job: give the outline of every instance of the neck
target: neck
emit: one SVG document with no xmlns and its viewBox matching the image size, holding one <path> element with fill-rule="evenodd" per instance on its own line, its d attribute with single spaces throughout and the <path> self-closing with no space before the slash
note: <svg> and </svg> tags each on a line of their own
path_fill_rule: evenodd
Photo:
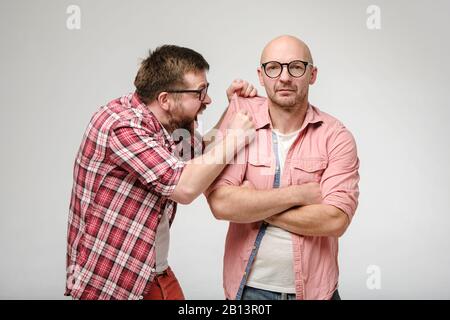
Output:
<svg viewBox="0 0 450 320">
<path fill-rule="evenodd" d="M 279 106 L 278 104 L 273 103 L 273 101 L 269 100 L 269 112 L 273 127 L 283 134 L 287 134 L 299 130 L 302 126 L 307 110 L 309 104 L 307 98 L 302 103 L 289 108 Z"/>
<path fill-rule="evenodd" d="M 173 132 L 173 129 L 171 128 L 169 119 L 167 116 L 166 112 L 162 109 L 161 108 L 157 102 L 158 101 L 155 101 L 147 105 L 147 108 L 152 112 L 155 117 L 168 132 L 171 133 Z"/>
</svg>

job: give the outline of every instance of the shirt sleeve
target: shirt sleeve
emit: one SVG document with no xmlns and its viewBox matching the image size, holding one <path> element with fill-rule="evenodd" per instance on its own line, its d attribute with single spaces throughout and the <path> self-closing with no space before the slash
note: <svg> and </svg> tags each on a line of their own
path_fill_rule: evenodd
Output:
<svg viewBox="0 0 450 320">
<path fill-rule="evenodd" d="M 337 128 L 333 133 L 329 141 L 329 163 L 322 176 L 321 184 L 321 188 L 323 199 L 323 203 L 335 206 L 345 212 L 351 221 L 358 205 L 359 189 L 358 185 L 359 181 L 359 160 L 357 154 L 357 150 L 355 141 L 351 133 L 340 123 Z"/>
<path fill-rule="evenodd" d="M 210 194 L 217 189 L 222 186 L 240 186 L 244 180 L 246 169 L 246 161 L 242 161 L 242 158 L 248 159 L 248 148 L 246 147 L 239 151 L 245 153 L 244 155 L 240 154 L 236 155 L 230 164 L 228 164 L 222 172 L 204 193 L 207 198 Z M 226 130 L 232 119 L 234 114 L 238 111 L 238 107 L 236 97 L 233 97 L 229 105 L 226 113 L 218 129 L 221 135 L 223 136 L 226 134 Z"/>
<path fill-rule="evenodd" d="M 178 182 L 185 164 L 171 153 L 167 147 L 165 147 L 161 140 L 156 138 L 154 133 L 140 127 L 134 127 L 130 125 L 118 127 L 112 131 L 109 145 L 112 152 L 111 159 L 116 165 L 121 167 L 155 192 L 162 196 L 169 197 L 171 196 Z"/>
</svg>

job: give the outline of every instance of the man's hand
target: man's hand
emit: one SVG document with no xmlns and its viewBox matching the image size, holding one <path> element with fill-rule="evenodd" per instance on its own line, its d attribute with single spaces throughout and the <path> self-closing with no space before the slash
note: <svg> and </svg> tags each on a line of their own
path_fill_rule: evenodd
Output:
<svg viewBox="0 0 450 320">
<path fill-rule="evenodd" d="M 292 192 L 292 196 L 299 200 L 299 205 L 305 206 L 306 205 L 320 204 L 322 200 L 321 192 L 319 183 L 312 182 L 311 183 L 307 183 L 299 185 L 294 185 L 289 187 L 289 192 Z M 250 189 L 255 189 L 255 186 L 248 180 L 244 180 L 240 187 Z M 274 221 L 276 215 L 264 219 L 266 222 L 270 224 Z"/>
<path fill-rule="evenodd" d="M 249 180 L 245 180 L 241 185 L 241 187 L 251 189 L 255 189 L 255 187 Z"/>
<path fill-rule="evenodd" d="M 298 206 L 303 206 L 317 204 L 321 204 L 322 198 L 320 187 L 319 183 L 313 182 L 309 182 L 311 183 L 307 183 L 299 185 L 292 185 L 288 187 L 287 192 L 291 193 L 292 196 Z M 241 185 L 242 188 L 255 189 L 255 186 L 249 180 L 245 180 Z"/>
<path fill-rule="evenodd" d="M 255 87 L 253 85 L 246 81 L 239 79 L 235 79 L 226 91 L 228 101 L 232 101 L 230 100 L 235 92 L 238 96 L 245 97 L 253 97 L 257 95 L 257 91 Z"/>
<path fill-rule="evenodd" d="M 235 130 L 241 130 L 245 132 L 248 130 L 252 131 L 255 130 L 255 126 L 251 116 L 247 110 L 241 110 L 239 111 L 233 115 L 233 117 L 231 121 L 228 125 L 228 129 Z"/>
<path fill-rule="evenodd" d="M 253 141 L 256 135 L 255 125 L 250 114 L 247 110 L 241 110 L 234 114 L 232 119 L 228 126 L 227 131 L 227 137 L 235 142 L 233 144 L 233 148 L 235 145 L 239 149 Z"/>
<path fill-rule="evenodd" d="M 307 183 L 299 185 L 293 185 L 288 187 L 288 192 L 291 192 L 294 199 L 298 199 L 298 206 L 304 206 L 317 204 L 321 204 L 322 198 L 320 187 L 319 183 L 313 182 L 309 182 L 311 183 Z M 278 215 L 274 215 L 264 220 L 271 225 L 275 220 Z"/>
<path fill-rule="evenodd" d="M 301 203 L 301 205 L 305 206 L 306 205 L 321 204 L 322 200 L 321 189 L 320 191 L 320 186 L 318 183 L 314 182 L 309 182 L 311 183 L 300 184 L 302 185 L 290 186 L 297 189 L 296 192 L 298 192 L 298 196 Z"/>
</svg>

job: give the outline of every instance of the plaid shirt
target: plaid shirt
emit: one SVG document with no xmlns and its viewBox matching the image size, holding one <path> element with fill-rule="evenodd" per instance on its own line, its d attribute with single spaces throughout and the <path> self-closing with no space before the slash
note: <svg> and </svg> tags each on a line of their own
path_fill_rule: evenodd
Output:
<svg viewBox="0 0 450 320">
<path fill-rule="evenodd" d="M 135 94 L 129 94 L 111 102 L 94 114 L 87 128 L 74 165 L 74 182 L 71 198 L 68 228 L 66 295 L 70 295 L 76 299 L 140 299 L 147 284 L 152 281 L 155 274 L 155 250 L 154 243 L 158 224 L 163 213 L 167 214 L 171 225 L 176 211 L 176 203 L 168 199 L 174 190 L 184 167 L 184 162 L 174 155 L 174 142 L 168 133 L 154 116 Z"/>
</svg>

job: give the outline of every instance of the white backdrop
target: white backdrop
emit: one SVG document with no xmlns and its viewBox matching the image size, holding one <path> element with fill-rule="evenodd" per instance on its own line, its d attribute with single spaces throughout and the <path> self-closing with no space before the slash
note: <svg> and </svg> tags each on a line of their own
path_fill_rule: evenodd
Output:
<svg viewBox="0 0 450 320">
<path fill-rule="evenodd" d="M 299 1 L 194 1 L 44 0 L 32 1 L 0 0 L 0 86 L 1 90 L 0 161 L 0 299 L 64 299 L 66 236 L 67 218 L 72 179 L 73 161 L 88 120 L 99 106 L 133 89 L 133 81 L 140 61 L 150 49 L 166 43 L 188 46 L 202 53 L 212 67 L 208 76 L 213 104 L 203 115 L 202 126 L 210 129 L 226 106 L 225 89 L 234 78 L 243 78 L 257 84 L 256 69 L 261 51 L 266 42 L 281 34 L 291 34 L 301 38 L 310 45 L 319 72 L 316 84 L 310 89 L 310 101 L 323 110 L 339 118 L 353 133 L 357 141 L 361 163 L 360 204 L 352 224 L 340 241 L 340 294 L 345 299 L 375 299 L 450 298 L 449 169 L 450 158 L 447 138 L 450 134 L 449 123 L 450 44 L 448 38 L 450 1 L 387 1 L 383 0 Z M 203 197 L 188 206 L 180 206 L 173 226 L 169 261 L 189 299 L 222 299 L 222 256 L 227 223 L 214 220 Z M 71 5 L 80 10 L 80 21 L 75 20 Z M 371 5 L 379 9 L 379 16 Z"/>
</svg>

